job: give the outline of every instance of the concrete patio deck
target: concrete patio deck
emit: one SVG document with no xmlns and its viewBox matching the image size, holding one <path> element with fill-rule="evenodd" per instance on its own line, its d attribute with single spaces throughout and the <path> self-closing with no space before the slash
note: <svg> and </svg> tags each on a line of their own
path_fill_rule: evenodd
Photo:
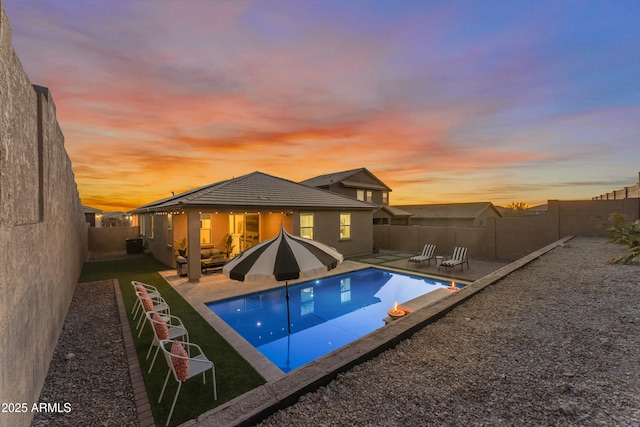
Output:
<svg viewBox="0 0 640 427">
<path fill-rule="evenodd" d="M 465 264 L 462 269 L 458 266 L 454 268 L 438 268 L 436 261 L 432 259 L 430 263 L 417 264 L 408 262 L 409 258 L 418 254 L 412 253 L 389 251 L 383 251 L 365 258 L 358 258 L 359 262 L 366 263 L 399 270 L 413 272 L 430 276 L 452 280 L 467 282 L 471 282 L 479 279 L 490 273 L 499 269 L 509 264 L 509 261 L 489 260 L 469 258 L 469 269 Z"/>
</svg>

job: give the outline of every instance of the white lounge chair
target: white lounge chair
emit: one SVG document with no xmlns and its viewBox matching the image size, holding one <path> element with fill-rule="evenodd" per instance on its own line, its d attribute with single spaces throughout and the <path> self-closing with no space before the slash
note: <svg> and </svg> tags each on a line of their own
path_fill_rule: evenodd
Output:
<svg viewBox="0 0 640 427">
<path fill-rule="evenodd" d="M 153 311 L 154 312 L 162 313 L 162 315 L 170 315 L 170 307 L 162 297 L 151 297 L 146 293 L 137 291 L 136 294 L 140 302 L 143 309 L 139 320 L 136 326 L 136 330 L 140 330 L 139 331 L 138 337 L 140 337 L 147 317 L 144 313 Z"/>
<path fill-rule="evenodd" d="M 147 354 L 146 359 L 150 358 L 149 357 L 152 349 L 155 345 L 156 349 L 148 372 L 151 372 L 158 354 L 160 341 L 165 340 L 174 340 L 172 339 L 180 338 L 187 342 L 189 341 L 189 335 L 187 329 L 179 318 L 173 315 L 163 314 L 151 311 L 146 313 L 148 320 L 152 327 L 153 339 Z"/>
<path fill-rule="evenodd" d="M 430 260 L 435 258 L 435 253 L 436 245 L 432 244 L 426 244 L 423 249 L 421 255 L 409 258 L 408 262 L 411 263 L 421 264 L 421 263 L 426 261 L 430 266 Z"/>
<path fill-rule="evenodd" d="M 158 402 L 162 399 L 169 377 L 173 373 L 174 378 L 178 383 L 178 387 L 165 425 L 169 424 L 179 393 L 181 389 L 182 383 L 195 376 L 202 373 L 203 377 L 203 384 L 206 383 L 206 371 L 211 370 L 213 381 L 214 400 L 217 400 L 217 392 L 215 372 L 215 368 L 214 363 L 207 359 L 198 345 L 179 341 L 161 340 L 160 345 L 169 368 Z"/>
<path fill-rule="evenodd" d="M 154 298 L 161 296 L 160 292 L 153 286 L 142 282 L 136 281 L 131 281 L 131 283 L 134 288 L 134 292 L 139 292 L 143 293 L 146 292 L 149 296 Z M 142 305 L 140 300 L 138 297 L 131 312 L 133 316 L 134 321 L 137 317 L 140 309 L 142 309 Z"/>
<path fill-rule="evenodd" d="M 467 256 L 467 247 L 455 247 L 451 258 L 442 262 L 438 266 L 438 270 L 441 267 L 452 268 L 460 264 L 461 268 L 461 272 L 463 269 L 464 263 L 466 263 L 469 270 L 469 264 Z"/>
</svg>

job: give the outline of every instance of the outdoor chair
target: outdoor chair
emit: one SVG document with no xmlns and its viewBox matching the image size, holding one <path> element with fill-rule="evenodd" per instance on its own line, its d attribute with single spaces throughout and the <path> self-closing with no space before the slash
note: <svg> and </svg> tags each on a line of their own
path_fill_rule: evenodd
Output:
<svg viewBox="0 0 640 427">
<path fill-rule="evenodd" d="M 160 297 L 161 295 L 159 291 L 153 286 L 142 282 L 136 281 L 131 281 L 132 286 L 134 287 L 134 291 L 144 293 L 145 291 L 151 297 Z M 137 317 L 139 312 L 142 308 L 141 300 L 137 297 L 133 308 L 131 312 L 132 313 L 134 321 Z"/>
<path fill-rule="evenodd" d="M 187 329 L 179 318 L 175 316 L 166 314 L 162 314 L 152 311 L 146 313 L 147 318 L 152 327 L 153 338 L 146 357 L 148 359 L 152 349 L 155 345 L 156 349 L 148 372 L 151 372 L 158 354 L 160 341 L 165 340 L 171 340 L 184 337 L 184 341 L 189 342 L 189 335 Z"/>
<path fill-rule="evenodd" d="M 151 312 L 151 311 L 160 313 L 163 315 L 170 315 L 170 307 L 162 297 L 152 297 L 146 293 L 137 291 L 136 294 L 143 308 L 142 313 L 138 322 L 136 326 L 136 330 L 140 330 L 138 336 L 139 338 L 144 328 L 145 319 L 147 319 L 146 312 Z"/>
<path fill-rule="evenodd" d="M 442 262 L 438 266 L 438 270 L 441 267 L 452 268 L 460 264 L 461 268 L 461 272 L 463 269 L 464 263 L 466 263 L 469 270 L 469 264 L 467 256 L 467 247 L 455 247 L 451 258 Z"/>
<path fill-rule="evenodd" d="M 430 260 L 435 258 L 435 253 L 436 245 L 432 244 L 426 244 L 423 249 L 421 255 L 409 258 L 408 263 L 415 263 L 418 265 L 426 261 L 428 262 L 428 265 L 430 265 Z"/>
<path fill-rule="evenodd" d="M 174 340 L 161 340 L 159 344 L 162 350 L 169 368 L 165 381 L 158 400 L 158 404 L 161 401 L 170 376 L 173 374 L 174 379 L 178 382 L 178 386 L 166 423 L 168 426 L 183 382 L 202 373 L 203 384 L 206 384 L 206 371 L 211 370 L 212 372 L 214 400 L 217 400 L 217 392 L 215 372 L 215 368 L 214 363 L 207 359 L 198 345 Z"/>
</svg>

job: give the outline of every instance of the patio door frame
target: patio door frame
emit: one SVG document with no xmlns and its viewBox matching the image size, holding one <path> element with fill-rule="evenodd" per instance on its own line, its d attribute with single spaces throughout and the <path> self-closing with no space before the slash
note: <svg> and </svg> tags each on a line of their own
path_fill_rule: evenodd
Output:
<svg viewBox="0 0 640 427">
<path fill-rule="evenodd" d="M 261 228 L 261 216 L 259 212 L 249 212 L 241 214 L 229 214 L 229 232 L 233 237 L 233 243 L 235 246 L 233 254 L 234 253 L 242 252 L 260 242 Z M 255 230 L 247 230 L 247 218 L 256 216 L 257 226 L 257 235 Z M 241 217 L 241 221 L 239 221 L 239 217 Z"/>
</svg>

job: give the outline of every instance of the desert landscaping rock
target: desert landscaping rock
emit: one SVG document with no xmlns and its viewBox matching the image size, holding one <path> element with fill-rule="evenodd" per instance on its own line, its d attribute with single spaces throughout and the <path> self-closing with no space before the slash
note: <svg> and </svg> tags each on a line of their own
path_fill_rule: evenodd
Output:
<svg viewBox="0 0 640 427">
<path fill-rule="evenodd" d="M 112 280 L 104 281 L 78 284 L 51 362 L 39 403 L 59 403 L 60 411 L 36 413 L 31 426 L 137 426 L 138 422 L 132 387 Z"/>
</svg>

